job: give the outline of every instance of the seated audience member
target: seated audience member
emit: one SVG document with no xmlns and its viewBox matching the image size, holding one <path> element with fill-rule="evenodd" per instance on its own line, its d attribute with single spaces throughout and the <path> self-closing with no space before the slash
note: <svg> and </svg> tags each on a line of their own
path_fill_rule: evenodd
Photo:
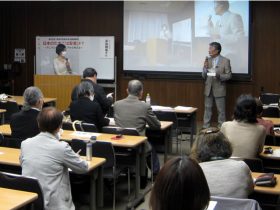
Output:
<svg viewBox="0 0 280 210">
<path fill-rule="evenodd" d="M 116 125 L 120 127 L 127 128 L 135 128 L 141 136 L 145 136 L 146 124 L 148 124 L 151 129 L 160 129 L 161 125 L 160 122 L 154 114 L 150 105 L 140 101 L 142 97 L 143 93 L 143 84 L 138 80 L 131 80 L 128 84 L 127 92 L 128 94 L 127 98 L 115 102 L 114 107 L 114 117 Z M 153 174 L 157 174 L 160 168 L 159 160 L 154 148 L 152 148 L 153 162 Z M 149 142 L 146 142 L 145 149 L 147 150 L 152 147 Z"/>
<path fill-rule="evenodd" d="M 268 120 L 264 120 L 262 117 L 263 109 L 263 105 L 261 101 L 259 100 L 261 99 L 255 98 L 257 106 L 257 118 L 258 124 L 264 126 L 266 130 L 266 134 L 269 135 L 270 135 L 274 136 L 274 132 L 273 128 L 274 126 L 272 121 Z"/>
<path fill-rule="evenodd" d="M 11 117 L 10 128 L 11 126 L 12 137 L 23 139 L 33 137 L 39 133 L 40 132 L 38 126 L 37 120 L 37 116 L 41 110 L 44 102 L 43 99 L 43 95 L 40 89 L 32 86 L 27 88 L 24 92 L 23 97 L 24 99 L 24 103 L 21 111 L 14 114 Z"/>
<path fill-rule="evenodd" d="M 265 139 L 266 135 L 265 128 L 262 126 L 257 124 L 256 106 L 256 102 L 254 98 L 250 95 L 241 95 L 237 100 L 235 107 L 234 114 L 234 120 L 232 121 L 225 122 L 222 124 L 221 131 L 230 141 L 233 149 L 233 153 L 232 156 L 244 158 L 256 158 L 260 152 L 262 152 Z"/>
<path fill-rule="evenodd" d="M 232 149 L 231 144 L 225 136 L 220 132 L 218 128 L 208 128 L 200 131 L 192 148 L 191 156 L 199 162 L 202 169 L 206 177 L 211 194 L 211 196 L 216 196 L 236 198 L 248 198 L 248 195 L 252 192 L 254 187 L 252 178 L 250 170 L 246 163 L 242 161 L 237 160 L 229 159 L 232 154 Z"/>
<path fill-rule="evenodd" d="M 56 209 L 73 210 L 75 209 L 72 199 L 68 168 L 69 168 L 76 173 L 84 173 L 88 171 L 88 166 L 87 162 L 81 159 L 78 154 L 76 154 L 66 142 L 60 141 L 60 129 L 62 125 L 63 115 L 53 107 L 49 107 L 43 109 L 38 116 L 38 122 L 41 133 L 34 137 L 26 140 L 22 142 L 21 147 L 20 163 L 21 163 L 23 175 L 37 178 L 42 187 L 44 199 L 45 210 L 52 210 Z"/>
<path fill-rule="evenodd" d="M 206 179 L 201 168 L 197 162 L 185 156 L 176 157 L 166 162 L 160 171 L 158 175 L 154 185 L 152 189 L 150 200 L 150 206 L 152 210 L 205 210 L 208 205 L 210 198 L 210 194 Z"/>
<path fill-rule="evenodd" d="M 109 119 L 105 118 L 102 112 L 102 110 L 100 106 L 94 99 L 95 96 L 93 87 L 89 82 L 85 81 L 82 81 L 78 87 L 78 99 L 74 101 L 71 102 L 70 107 L 70 116 L 72 121 L 79 120 L 84 122 L 91 123 L 95 124 L 95 125 L 100 132 L 102 128 L 102 127 L 108 125 L 109 123 Z"/>
<path fill-rule="evenodd" d="M 113 98 L 111 93 L 106 96 L 105 92 L 102 86 L 98 85 L 97 82 L 97 73 L 95 69 L 93 68 L 86 68 L 83 72 L 83 78 L 81 81 L 81 82 L 86 81 L 90 83 L 93 87 L 95 94 L 95 98 L 94 100 L 98 102 L 102 110 L 104 115 L 108 112 L 113 102 Z M 78 99 L 78 85 L 72 90 L 71 99 L 73 101 L 74 101 Z"/>
</svg>

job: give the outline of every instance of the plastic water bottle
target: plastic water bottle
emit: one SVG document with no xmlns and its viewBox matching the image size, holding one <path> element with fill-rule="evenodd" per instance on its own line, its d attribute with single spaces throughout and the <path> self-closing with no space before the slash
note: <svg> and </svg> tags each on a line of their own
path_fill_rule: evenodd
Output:
<svg viewBox="0 0 280 210">
<path fill-rule="evenodd" d="M 149 93 L 147 93 L 146 98 L 145 100 L 147 104 L 151 105 L 151 98 Z"/>
<path fill-rule="evenodd" d="M 88 141 L 86 145 L 86 159 L 87 161 L 91 161 L 92 159 L 92 142 L 90 141 Z"/>
</svg>

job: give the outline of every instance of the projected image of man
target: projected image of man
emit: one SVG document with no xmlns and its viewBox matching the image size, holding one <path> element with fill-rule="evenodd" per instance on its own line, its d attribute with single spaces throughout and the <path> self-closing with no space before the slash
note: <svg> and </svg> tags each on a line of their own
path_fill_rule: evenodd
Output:
<svg viewBox="0 0 280 210">
<path fill-rule="evenodd" d="M 218 41 L 223 45 L 224 51 L 224 55 L 230 58 L 235 65 L 239 64 L 236 58 L 237 58 L 239 51 L 239 47 L 245 35 L 244 31 L 244 27 L 242 17 L 238 14 L 234 13 L 229 10 L 229 1 L 214 1 L 214 10 L 216 15 L 220 16 L 220 19 L 216 23 L 214 27 L 211 16 L 209 16 L 208 23 L 209 34 L 214 41 Z"/>
<path fill-rule="evenodd" d="M 218 128 L 225 120 L 225 108 L 226 86 L 226 81 L 230 79 L 232 75 L 231 70 L 230 60 L 227 58 L 220 55 L 222 48 L 219 42 L 213 42 L 209 44 L 209 57 L 207 56 L 204 63 L 202 74 L 202 76 L 205 80 L 205 88 L 204 92 L 205 98 L 205 106 L 203 124 L 203 128 L 207 128 L 211 126 L 210 125 L 212 114 L 213 100 L 215 99 L 216 106 L 218 111 Z"/>
</svg>

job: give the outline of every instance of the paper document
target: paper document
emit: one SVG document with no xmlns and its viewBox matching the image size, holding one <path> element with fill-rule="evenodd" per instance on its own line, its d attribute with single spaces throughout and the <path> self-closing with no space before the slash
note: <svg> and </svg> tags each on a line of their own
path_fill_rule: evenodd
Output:
<svg viewBox="0 0 280 210">
<path fill-rule="evenodd" d="M 162 106 L 151 106 L 153 111 L 174 111 L 172 107 Z"/>
<path fill-rule="evenodd" d="M 280 149 L 277 149 L 273 150 L 273 156 L 275 156 L 280 157 Z"/>
<path fill-rule="evenodd" d="M 78 131 L 74 131 L 74 132 L 70 134 L 73 136 L 85 138 L 90 138 L 92 136 L 96 136 L 97 137 L 101 134 L 96 133 L 86 132 Z"/>
<path fill-rule="evenodd" d="M 210 76 L 215 77 L 216 75 L 216 73 L 214 72 L 209 72 L 208 71 L 207 76 Z"/>
<path fill-rule="evenodd" d="M 110 122 L 109 120 L 109 125 L 111 126 L 115 126 L 115 122 L 114 118 L 109 118 Z"/>
<path fill-rule="evenodd" d="M 173 109 L 183 111 L 187 111 L 193 108 L 193 107 L 179 106 L 177 106 Z"/>
<path fill-rule="evenodd" d="M 214 210 L 216 205 L 217 205 L 217 201 L 210 201 L 207 209 L 205 210 Z"/>
</svg>

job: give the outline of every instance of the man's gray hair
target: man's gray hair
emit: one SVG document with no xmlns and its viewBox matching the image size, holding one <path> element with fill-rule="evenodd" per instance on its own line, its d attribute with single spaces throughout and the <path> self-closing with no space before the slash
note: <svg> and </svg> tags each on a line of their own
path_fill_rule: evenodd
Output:
<svg viewBox="0 0 280 210">
<path fill-rule="evenodd" d="M 141 91 L 143 90 L 143 86 L 142 82 L 141 82 L 138 80 L 131 80 L 130 82 L 129 80 L 128 87 L 128 93 L 131 95 L 135 96 L 139 96 Z"/>
<path fill-rule="evenodd" d="M 90 82 L 86 81 L 84 81 L 80 83 L 78 87 L 78 98 L 92 95 L 93 93 L 94 95 L 94 90 L 93 86 Z"/>
<path fill-rule="evenodd" d="M 24 100 L 24 104 L 22 109 L 24 110 L 28 110 L 32 107 L 35 106 L 40 99 L 43 98 L 43 95 L 41 91 L 38 87 L 33 86 L 29 86 L 31 87 L 26 88 L 23 94 Z"/>
</svg>

